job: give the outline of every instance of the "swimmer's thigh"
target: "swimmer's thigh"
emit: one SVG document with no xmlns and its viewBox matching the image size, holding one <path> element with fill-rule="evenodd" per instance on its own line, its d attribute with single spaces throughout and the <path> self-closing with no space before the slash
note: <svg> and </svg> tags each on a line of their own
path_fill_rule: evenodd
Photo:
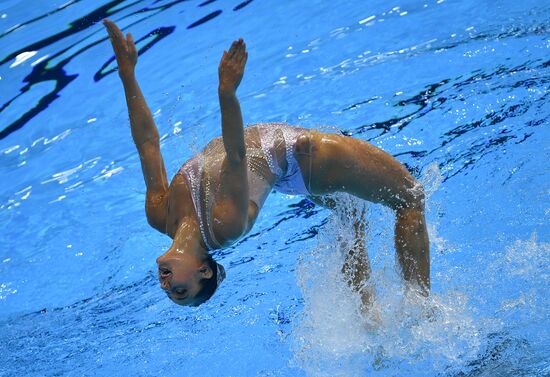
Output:
<svg viewBox="0 0 550 377">
<path fill-rule="evenodd" d="M 335 192 L 347 192 L 368 201 L 384 204 L 392 208 L 415 206 L 420 200 L 421 190 L 415 190 L 417 183 L 405 167 L 389 154 L 378 148 L 364 141 L 347 136 L 310 131 L 299 136 L 296 142 L 294 151 L 307 187 L 313 195 L 322 195 Z"/>
</svg>

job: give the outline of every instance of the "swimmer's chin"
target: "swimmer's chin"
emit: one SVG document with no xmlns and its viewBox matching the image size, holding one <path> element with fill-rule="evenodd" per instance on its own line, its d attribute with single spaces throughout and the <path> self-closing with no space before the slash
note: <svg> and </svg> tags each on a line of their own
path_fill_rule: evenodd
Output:
<svg viewBox="0 0 550 377">
<path fill-rule="evenodd" d="M 206 302 L 208 300 L 201 301 L 197 300 L 187 301 L 183 301 L 170 298 L 171 301 L 179 306 L 186 307 L 198 307 L 202 304 Z"/>
</svg>

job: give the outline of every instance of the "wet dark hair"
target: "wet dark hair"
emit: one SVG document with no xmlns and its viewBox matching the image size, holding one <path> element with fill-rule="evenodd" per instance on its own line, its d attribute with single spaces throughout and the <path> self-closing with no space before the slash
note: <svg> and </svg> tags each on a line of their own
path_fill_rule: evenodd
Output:
<svg viewBox="0 0 550 377">
<path fill-rule="evenodd" d="M 204 278 L 199 281 L 201 288 L 195 297 L 195 299 L 199 305 L 205 302 L 211 298 L 217 288 L 217 281 L 218 267 L 212 256 L 208 254 L 203 261 L 209 266 L 213 273 L 210 279 Z"/>
</svg>

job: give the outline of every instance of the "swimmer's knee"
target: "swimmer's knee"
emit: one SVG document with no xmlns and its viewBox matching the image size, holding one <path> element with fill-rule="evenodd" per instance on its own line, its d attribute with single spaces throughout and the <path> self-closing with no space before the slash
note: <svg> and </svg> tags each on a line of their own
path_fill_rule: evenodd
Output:
<svg viewBox="0 0 550 377">
<path fill-rule="evenodd" d="M 415 180 L 413 187 L 409 190 L 411 194 L 411 199 L 410 206 L 414 208 L 421 209 L 423 210 L 425 205 L 425 194 L 424 189 L 421 183 Z"/>
<path fill-rule="evenodd" d="M 425 205 L 425 194 L 423 186 L 418 181 L 414 180 L 412 185 L 406 189 L 401 196 L 400 194 L 401 200 L 396 209 L 413 209 L 418 210 L 423 212 Z"/>
</svg>

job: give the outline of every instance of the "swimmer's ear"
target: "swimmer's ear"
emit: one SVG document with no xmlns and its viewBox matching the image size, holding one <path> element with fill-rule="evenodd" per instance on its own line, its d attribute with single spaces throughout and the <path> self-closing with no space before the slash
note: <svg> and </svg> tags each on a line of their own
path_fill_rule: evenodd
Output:
<svg viewBox="0 0 550 377">
<path fill-rule="evenodd" d="M 202 279 L 208 279 L 212 278 L 213 274 L 213 273 L 212 269 L 208 266 L 209 265 L 205 263 L 199 267 L 199 273 Z"/>
</svg>

